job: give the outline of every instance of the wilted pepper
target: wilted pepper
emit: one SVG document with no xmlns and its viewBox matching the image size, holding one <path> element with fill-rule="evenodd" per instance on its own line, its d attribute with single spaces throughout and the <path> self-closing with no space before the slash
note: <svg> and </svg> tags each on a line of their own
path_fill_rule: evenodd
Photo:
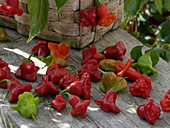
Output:
<svg viewBox="0 0 170 128">
<path fill-rule="evenodd" d="M 54 84 L 59 82 L 62 77 L 68 73 L 70 72 L 65 68 L 59 68 L 57 64 L 52 64 L 54 65 L 51 65 L 48 69 L 46 73 L 49 77 L 49 78 Z"/>
<path fill-rule="evenodd" d="M 52 81 L 49 80 L 49 76 L 46 74 L 42 77 L 42 81 L 36 86 L 35 91 L 39 94 L 37 95 L 42 96 L 48 94 L 55 94 L 55 96 L 58 92 L 59 93 L 57 86 L 56 88 Z"/>
<path fill-rule="evenodd" d="M 147 75 L 143 74 L 140 78 L 138 78 L 135 82 L 131 84 L 129 88 L 130 92 L 133 96 L 139 96 L 143 98 L 147 98 L 150 94 L 151 88 L 152 90 L 152 85 L 151 80 Z"/>
<path fill-rule="evenodd" d="M 1 26 L 0 28 L 0 41 L 9 40 L 16 40 L 20 38 L 11 38 Z"/>
<path fill-rule="evenodd" d="M 104 98 L 100 99 L 95 99 L 94 103 L 95 101 L 95 105 L 96 104 L 105 112 L 112 111 L 117 113 L 120 112 L 120 109 L 117 107 L 115 101 L 116 103 L 117 93 L 116 92 L 112 90 L 108 90 L 105 95 Z"/>
<path fill-rule="evenodd" d="M 91 90 L 90 90 L 92 86 L 90 81 L 90 77 L 88 73 L 86 72 L 82 75 L 81 79 L 73 82 L 65 89 L 61 92 L 60 93 L 60 94 L 64 94 L 62 93 L 68 92 L 75 95 L 80 96 L 84 96 L 84 99 L 88 99 L 89 101 L 90 97 L 90 94 Z"/>
<path fill-rule="evenodd" d="M 65 108 L 66 108 L 67 103 L 64 98 L 63 95 L 56 95 L 55 99 L 51 101 L 51 106 L 55 108 L 59 111 L 60 111 Z"/>
<path fill-rule="evenodd" d="M 71 104 L 72 109 L 71 114 L 72 116 L 81 115 L 84 117 L 88 116 L 87 115 L 86 110 L 87 112 L 87 108 L 90 104 L 90 100 L 81 100 L 78 96 L 69 94 L 70 93 L 64 93 L 68 95 L 69 99 L 68 99 L 70 106 Z"/>
<path fill-rule="evenodd" d="M 26 92 L 24 93 L 19 96 L 19 100 L 17 105 L 13 105 L 12 104 L 11 109 L 13 109 L 21 113 L 21 115 L 22 115 L 27 118 L 33 118 L 35 121 L 35 116 L 37 112 L 37 106 L 39 103 L 39 99 L 38 97 L 34 98 L 34 95 L 30 94 L 32 93 Z"/>
<path fill-rule="evenodd" d="M 46 57 L 47 56 L 50 54 L 50 51 L 48 47 L 48 42 L 46 41 L 40 40 L 40 41 L 35 44 L 37 45 L 35 45 L 30 49 L 30 53 L 34 53 L 34 55 L 39 57 L 42 56 Z"/>
<path fill-rule="evenodd" d="M 69 86 L 69 85 L 75 81 L 80 80 L 79 76 L 77 74 L 71 73 L 67 73 L 69 74 L 64 75 L 60 80 L 58 84 L 62 89 L 64 89 Z"/>
<path fill-rule="evenodd" d="M 91 48 L 87 49 L 83 49 L 82 54 L 83 61 L 81 65 L 85 64 L 87 61 L 87 60 L 92 59 L 94 59 L 98 61 L 99 62 L 104 59 L 104 56 L 101 54 L 97 52 L 96 47 L 94 44 Z"/>
<path fill-rule="evenodd" d="M 164 96 L 160 101 L 160 105 L 161 105 L 163 111 L 170 111 L 170 89 L 169 89 Z"/>
<path fill-rule="evenodd" d="M 149 123 L 153 125 L 155 122 L 158 117 L 159 119 L 161 109 L 160 108 L 160 107 L 153 103 L 153 99 L 151 98 L 149 98 L 146 104 L 142 105 L 141 105 L 137 108 L 137 112 L 138 116 L 142 118 L 147 120 Z"/>
<path fill-rule="evenodd" d="M 10 102 L 8 103 L 12 103 L 18 101 L 18 99 L 19 95 L 25 93 L 23 92 L 28 92 L 32 90 L 32 85 L 30 84 L 26 84 L 22 85 L 19 81 L 13 79 L 13 80 L 4 79 L 4 81 L 8 82 L 7 83 L 7 87 L 8 89 L 11 93 L 10 97 L 8 101 Z"/>
<path fill-rule="evenodd" d="M 123 60 L 123 58 L 126 53 L 126 49 L 123 42 L 120 41 L 113 46 L 106 47 L 103 52 L 105 57 L 110 59 Z"/>
<path fill-rule="evenodd" d="M 102 92 L 106 92 L 110 89 L 114 90 L 116 92 L 124 89 L 128 87 L 128 83 L 127 82 L 124 78 L 120 77 L 117 77 L 115 73 L 113 72 L 105 72 L 100 69 L 99 69 L 102 74 L 103 74 L 101 84 L 100 82 L 100 86 L 99 88 Z"/>
<path fill-rule="evenodd" d="M 102 77 L 102 75 L 98 69 L 99 67 L 98 63 L 95 59 L 91 59 L 89 60 L 82 66 L 78 69 L 78 73 L 80 77 L 81 76 L 84 75 L 82 74 L 86 72 L 89 73 L 90 76 L 90 80 L 96 82 L 100 81 Z"/>
<path fill-rule="evenodd" d="M 13 79 L 12 75 L 11 77 L 10 68 L 8 67 L 8 63 L 7 63 L 1 59 L 0 60 L 0 79 L 1 83 L 0 81 L 0 87 L 3 88 L 7 88 L 7 82 L 5 81 L 2 80 L 4 79 Z"/>
<path fill-rule="evenodd" d="M 158 71 L 152 67 L 152 61 L 150 56 L 146 54 L 142 55 L 138 60 L 137 63 L 133 63 L 131 66 L 134 68 L 139 69 L 139 71 L 143 74 L 147 74 L 148 75 L 157 73 Z"/>
<path fill-rule="evenodd" d="M 39 67 L 35 66 L 34 62 L 30 59 L 32 55 L 32 54 L 28 57 L 30 58 L 24 59 L 23 59 L 18 69 L 16 70 L 15 75 L 17 78 L 27 80 L 25 81 L 34 82 L 37 80 L 37 72 L 39 69 Z"/>
<path fill-rule="evenodd" d="M 105 60 L 101 60 L 99 63 L 99 68 L 105 71 L 111 71 L 116 72 L 114 67 L 116 66 L 117 62 L 116 60 L 112 59 L 103 59 Z"/>
</svg>

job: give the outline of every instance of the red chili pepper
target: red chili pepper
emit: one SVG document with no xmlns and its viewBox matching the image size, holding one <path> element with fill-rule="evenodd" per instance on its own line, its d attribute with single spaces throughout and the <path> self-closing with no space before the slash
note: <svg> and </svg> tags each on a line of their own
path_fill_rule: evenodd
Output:
<svg viewBox="0 0 170 128">
<path fill-rule="evenodd" d="M 23 59 L 19 67 L 15 73 L 15 76 L 20 79 L 23 79 L 30 82 L 35 82 L 37 79 L 37 72 L 39 69 L 39 67 L 35 66 L 34 62 L 30 59 L 32 55 L 32 54 L 28 57 L 30 58 L 24 59 Z"/>
<path fill-rule="evenodd" d="M 15 7 L 18 7 L 19 3 L 19 0 L 5 0 L 4 4 L 7 5 Z"/>
<path fill-rule="evenodd" d="M 151 88 L 152 90 L 152 86 L 151 79 L 145 74 L 144 74 L 139 78 L 135 81 L 135 82 L 130 85 L 129 90 L 130 88 L 130 93 L 134 96 L 139 96 L 143 98 L 147 98 L 150 94 Z"/>
<path fill-rule="evenodd" d="M 82 65 L 86 63 L 88 61 L 86 60 L 93 59 L 94 59 L 98 61 L 99 62 L 104 59 L 104 56 L 101 54 L 97 52 L 96 47 L 94 44 L 92 47 L 88 49 L 84 49 L 82 52 L 82 57 L 84 61 L 83 60 Z"/>
<path fill-rule="evenodd" d="M 71 105 L 72 109 L 71 114 L 72 116 L 81 115 L 84 117 L 88 116 L 87 115 L 86 110 L 87 112 L 87 108 L 90 104 L 90 100 L 81 100 L 78 96 L 74 95 L 70 95 L 68 100 L 70 105 Z"/>
<path fill-rule="evenodd" d="M 128 69 L 127 70 L 123 75 L 123 77 L 127 77 L 128 80 L 135 81 L 139 78 L 140 78 L 142 74 L 133 68 L 131 67 Z M 126 66 L 126 64 L 122 62 L 117 62 L 116 66 L 114 67 L 116 71 L 117 72 L 121 72 Z"/>
<path fill-rule="evenodd" d="M 6 81 L 7 83 L 7 87 L 8 89 L 11 93 L 9 100 L 8 99 L 9 103 L 11 103 L 16 102 L 18 99 L 19 95 L 25 93 L 23 92 L 28 92 L 32 90 L 32 85 L 30 84 L 26 84 L 22 85 L 19 81 L 13 79 L 11 80 L 5 79 L 1 81 Z"/>
<path fill-rule="evenodd" d="M 132 63 L 132 59 L 129 59 L 126 64 L 123 70 L 119 72 L 118 72 L 117 76 L 120 77 L 122 77 L 126 71 L 130 68 L 130 66 Z"/>
<path fill-rule="evenodd" d="M 77 74 L 71 73 L 67 73 L 69 74 L 64 75 L 60 80 L 58 84 L 62 89 L 64 89 L 69 86 L 69 85 L 75 81 L 80 80 L 79 76 Z"/>
<path fill-rule="evenodd" d="M 153 104 L 153 99 L 151 98 L 149 98 L 146 104 L 142 105 L 141 105 L 137 108 L 137 112 L 138 116 L 144 119 L 146 119 L 149 123 L 153 125 L 155 122 L 158 117 L 159 119 L 160 114 L 160 110 L 161 111 L 159 106 L 155 104 Z"/>
<path fill-rule="evenodd" d="M 48 56 L 50 53 L 50 51 L 48 47 L 48 42 L 46 41 L 40 40 L 42 41 L 37 42 L 36 45 L 35 45 L 30 49 L 30 53 L 33 53 L 33 51 L 35 56 L 40 56 L 38 57 L 43 56 Z"/>
<path fill-rule="evenodd" d="M 78 73 L 80 77 L 81 75 L 82 77 L 83 73 L 88 72 L 90 76 L 90 80 L 96 82 L 100 81 L 102 77 L 102 75 L 98 69 L 99 67 L 98 63 L 95 59 L 91 59 L 87 61 L 83 66 L 78 69 Z"/>
<path fill-rule="evenodd" d="M 41 82 L 36 86 L 35 91 L 39 94 L 37 95 L 42 96 L 48 94 L 55 94 L 55 95 L 59 93 L 57 86 L 56 88 L 52 81 L 49 80 L 49 77 L 46 73 L 43 77 Z"/>
<path fill-rule="evenodd" d="M 160 101 L 160 105 L 161 105 L 163 111 L 170 111 L 170 89 L 169 89 L 164 96 Z"/>
<path fill-rule="evenodd" d="M 7 88 L 7 82 L 5 81 L 2 82 L 1 80 L 6 79 L 13 79 L 12 75 L 11 77 L 10 68 L 8 67 L 8 63 L 7 63 L 1 59 L 0 60 L 0 79 L 1 83 L 0 81 L 0 87 L 3 88 Z"/>
<path fill-rule="evenodd" d="M 13 15 L 18 14 L 16 15 L 21 16 L 23 14 L 23 10 L 19 9 L 19 8 L 8 5 L 2 4 L 0 4 L 0 14 L 4 14 L 5 17 L 15 16 Z"/>
<path fill-rule="evenodd" d="M 104 17 L 108 14 L 110 14 L 110 12 L 108 8 L 105 4 L 103 4 L 98 0 L 97 1 L 96 5 L 97 3 L 97 7 L 98 15 L 100 19 Z"/>
<path fill-rule="evenodd" d="M 116 112 L 116 113 L 120 112 L 120 109 L 116 106 L 115 101 L 116 103 L 117 93 L 116 92 L 112 90 L 108 90 L 105 95 L 104 98 L 100 99 L 95 99 L 94 103 L 95 101 L 95 105 L 96 104 L 104 111 L 106 112 L 111 111 Z"/>
<path fill-rule="evenodd" d="M 90 92 L 91 92 L 90 90 L 92 86 L 91 87 L 90 77 L 88 73 L 86 72 L 82 75 L 81 79 L 73 82 L 65 89 L 61 92 L 59 93 L 62 94 L 66 92 L 68 92 L 75 95 L 80 96 L 84 96 L 84 99 L 88 99 L 89 101 L 90 97 Z"/>
<path fill-rule="evenodd" d="M 51 101 L 51 106 L 55 108 L 59 111 L 60 111 L 65 108 L 66 108 L 67 103 L 64 98 L 63 95 L 56 95 L 55 99 Z"/>
<path fill-rule="evenodd" d="M 80 22 L 80 26 L 83 27 L 87 27 L 92 26 L 96 27 L 97 25 L 97 18 L 98 20 L 97 9 L 95 8 L 91 8 L 91 9 L 87 11 L 83 10 L 80 11 L 80 15 L 81 17 Z"/>
<path fill-rule="evenodd" d="M 123 42 L 119 41 L 119 42 L 114 45 L 115 46 L 110 46 L 104 49 L 104 56 L 107 58 L 112 59 L 123 60 L 123 58 L 126 53 L 126 49 Z"/>
<path fill-rule="evenodd" d="M 61 78 L 65 75 L 69 73 L 69 71 L 65 68 L 59 68 L 57 64 L 52 64 L 54 65 L 51 65 L 48 69 L 46 73 L 49 77 L 49 78 L 54 84 L 59 82 Z"/>
</svg>

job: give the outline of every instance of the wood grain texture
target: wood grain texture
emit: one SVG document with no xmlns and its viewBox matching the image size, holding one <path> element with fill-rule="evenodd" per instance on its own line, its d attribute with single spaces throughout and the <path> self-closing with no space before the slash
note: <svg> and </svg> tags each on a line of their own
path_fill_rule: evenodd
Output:
<svg viewBox="0 0 170 128">
<path fill-rule="evenodd" d="M 87 116 L 88 117 L 84 118 L 80 116 L 73 117 L 70 115 L 71 109 L 70 105 L 68 103 L 66 108 L 60 112 L 42 103 L 38 104 L 38 112 L 36 116 L 36 121 L 29 119 L 25 118 L 15 111 L 10 109 L 10 105 L 13 105 L 8 103 L 8 101 L 10 94 L 7 89 L 0 89 L 0 127 L 5 128 L 15 128 L 19 127 L 40 128 L 80 128 L 84 127 L 91 128 L 153 128 L 151 127 L 158 128 L 162 127 L 165 128 L 170 128 L 170 112 L 161 112 L 161 116 L 156 122 L 153 126 L 149 124 L 144 120 L 140 119 L 137 115 L 135 110 L 133 106 L 135 105 L 138 106 L 145 103 L 148 100 L 137 97 L 133 97 L 129 92 L 128 88 L 118 93 L 116 104 L 122 111 L 118 114 L 111 112 L 106 113 L 100 110 L 98 106 L 94 104 L 94 99 L 103 97 L 105 95 L 99 89 L 99 82 L 96 83 L 92 82 L 93 86 L 91 90 L 91 103 L 87 111 Z M 23 37 L 17 41 L 5 41 L 0 43 L 0 58 L 9 63 L 13 73 L 16 70 L 20 63 L 23 58 L 28 57 L 30 48 L 40 39 L 33 39 L 30 43 L 26 43 L 27 37 L 23 36 L 19 34 L 14 30 L 6 29 L 8 34 L 13 37 Z M 105 47 L 113 45 L 119 41 L 123 41 L 127 50 L 127 54 L 125 55 L 124 62 L 125 62 L 130 58 L 129 53 L 132 48 L 137 45 L 141 45 L 141 43 L 134 38 L 123 30 L 119 28 L 104 35 L 100 40 L 95 43 L 90 45 L 96 45 L 98 51 L 102 51 Z M 158 76 L 154 79 L 152 79 L 153 87 L 150 97 L 152 97 L 157 105 L 159 105 L 159 101 L 170 87 L 170 65 L 164 61 L 160 60 L 157 66 L 153 67 L 159 71 Z M 70 63 L 77 66 L 79 69 L 82 59 L 81 50 L 71 49 L 70 56 L 67 60 Z M 34 88 L 40 81 L 46 69 L 42 69 L 40 70 L 37 82 L 31 82 Z M 41 97 L 45 101 L 49 102 L 55 97 L 50 95 Z M 40 68 L 45 65 L 33 57 L 32 59 Z M 28 82 L 22 80 L 18 80 L 23 84 Z"/>
</svg>

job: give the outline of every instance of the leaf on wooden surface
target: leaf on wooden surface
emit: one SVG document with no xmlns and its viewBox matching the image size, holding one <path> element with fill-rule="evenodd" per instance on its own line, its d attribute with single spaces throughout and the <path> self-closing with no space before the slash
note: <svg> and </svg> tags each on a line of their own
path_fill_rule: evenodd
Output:
<svg viewBox="0 0 170 128">
<path fill-rule="evenodd" d="M 142 50 L 143 46 L 137 46 L 133 48 L 130 53 L 132 59 L 136 61 L 139 59 L 140 56 L 141 58 L 142 54 Z"/>
<path fill-rule="evenodd" d="M 68 0 L 55 0 L 56 4 L 56 12 L 58 15 L 58 13 L 60 9 Z"/>
</svg>

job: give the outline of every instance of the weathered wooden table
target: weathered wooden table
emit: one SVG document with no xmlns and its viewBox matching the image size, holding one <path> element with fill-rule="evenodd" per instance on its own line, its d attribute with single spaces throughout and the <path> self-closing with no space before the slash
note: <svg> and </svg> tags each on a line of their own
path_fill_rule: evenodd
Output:
<svg viewBox="0 0 170 128">
<path fill-rule="evenodd" d="M 139 118 L 136 113 L 134 106 L 138 106 L 145 103 L 148 100 L 137 97 L 132 96 L 129 92 L 129 88 L 126 89 L 118 93 L 117 100 L 117 105 L 122 111 L 118 114 L 111 112 L 106 113 L 101 110 L 98 106 L 94 104 L 94 99 L 103 97 L 105 95 L 99 89 L 99 83 L 92 83 L 93 87 L 91 91 L 91 103 L 87 111 L 87 117 L 85 118 L 78 116 L 74 117 L 70 116 L 71 108 L 68 103 L 66 109 L 59 112 L 49 106 L 42 103 L 38 104 L 38 112 L 36 116 L 36 121 L 29 119 L 25 118 L 15 111 L 10 109 L 10 105 L 8 101 L 10 94 L 7 89 L 0 89 L 0 127 L 5 128 L 17 127 L 26 128 L 80 128 L 85 127 L 92 128 L 90 127 L 120 128 L 124 127 L 129 128 L 134 128 L 139 127 L 143 128 L 150 127 L 170 127 L 170 112 L 161 112 L 161 117 L 155 122 L 154 126 Z M 5 41 L 0 43 L 0 58 L 9 63 L 12 72 L 15 72 L 20 63 L 23 58 L 28 57 L 30 48 L 36 43 L 38 39 L 34 39 L 31 43 L 26 44 L 27 37 L 23 36 L 19 34 L 14 30 L 6 29 L 9 35 L 16 37 L 23 37 L 17 41 Z M 153 86 L 150 97 L 152 97 L 157 105 L 159 105 L 159 101 L 170 87 L 170 65 L 162 60 L 161 59 L 155 68 L 159 71 L 158 76 L 152 80 Z M 123 41 L 127 49 L 127 53 L 125 56 L 125 63 L 130 57 L 129 53 L 133 46 L 142 44 L 134 38 L 123 30 L 119 28 L 119 29 L 108 33 L 100 40 L 95 44 L 100 52 L 107 46 L 113 45 L 119 41 Z M 82 61 L 81 54 L 81 50 L 71 49 L 70 56 L 67 60 L 68 62 L 80 67 L 80 62 Z M 45 74 L 46 69 L 41 69 L 39 72 L 39 76 L 37 82 L 30 83 L 35 87 L 41 79 L 43 73 Z M 38 59 L 32 58 L 35 63 L 41 68 L 45 65 L 40 61 Z M 41 98 L 49 102 L 55 97 L 53 96 L 44 96 Z M 27 82 L 20 80 L 23 84 Z M 14 73 L 11 74 L 14 75 Z"/>
</svg>

